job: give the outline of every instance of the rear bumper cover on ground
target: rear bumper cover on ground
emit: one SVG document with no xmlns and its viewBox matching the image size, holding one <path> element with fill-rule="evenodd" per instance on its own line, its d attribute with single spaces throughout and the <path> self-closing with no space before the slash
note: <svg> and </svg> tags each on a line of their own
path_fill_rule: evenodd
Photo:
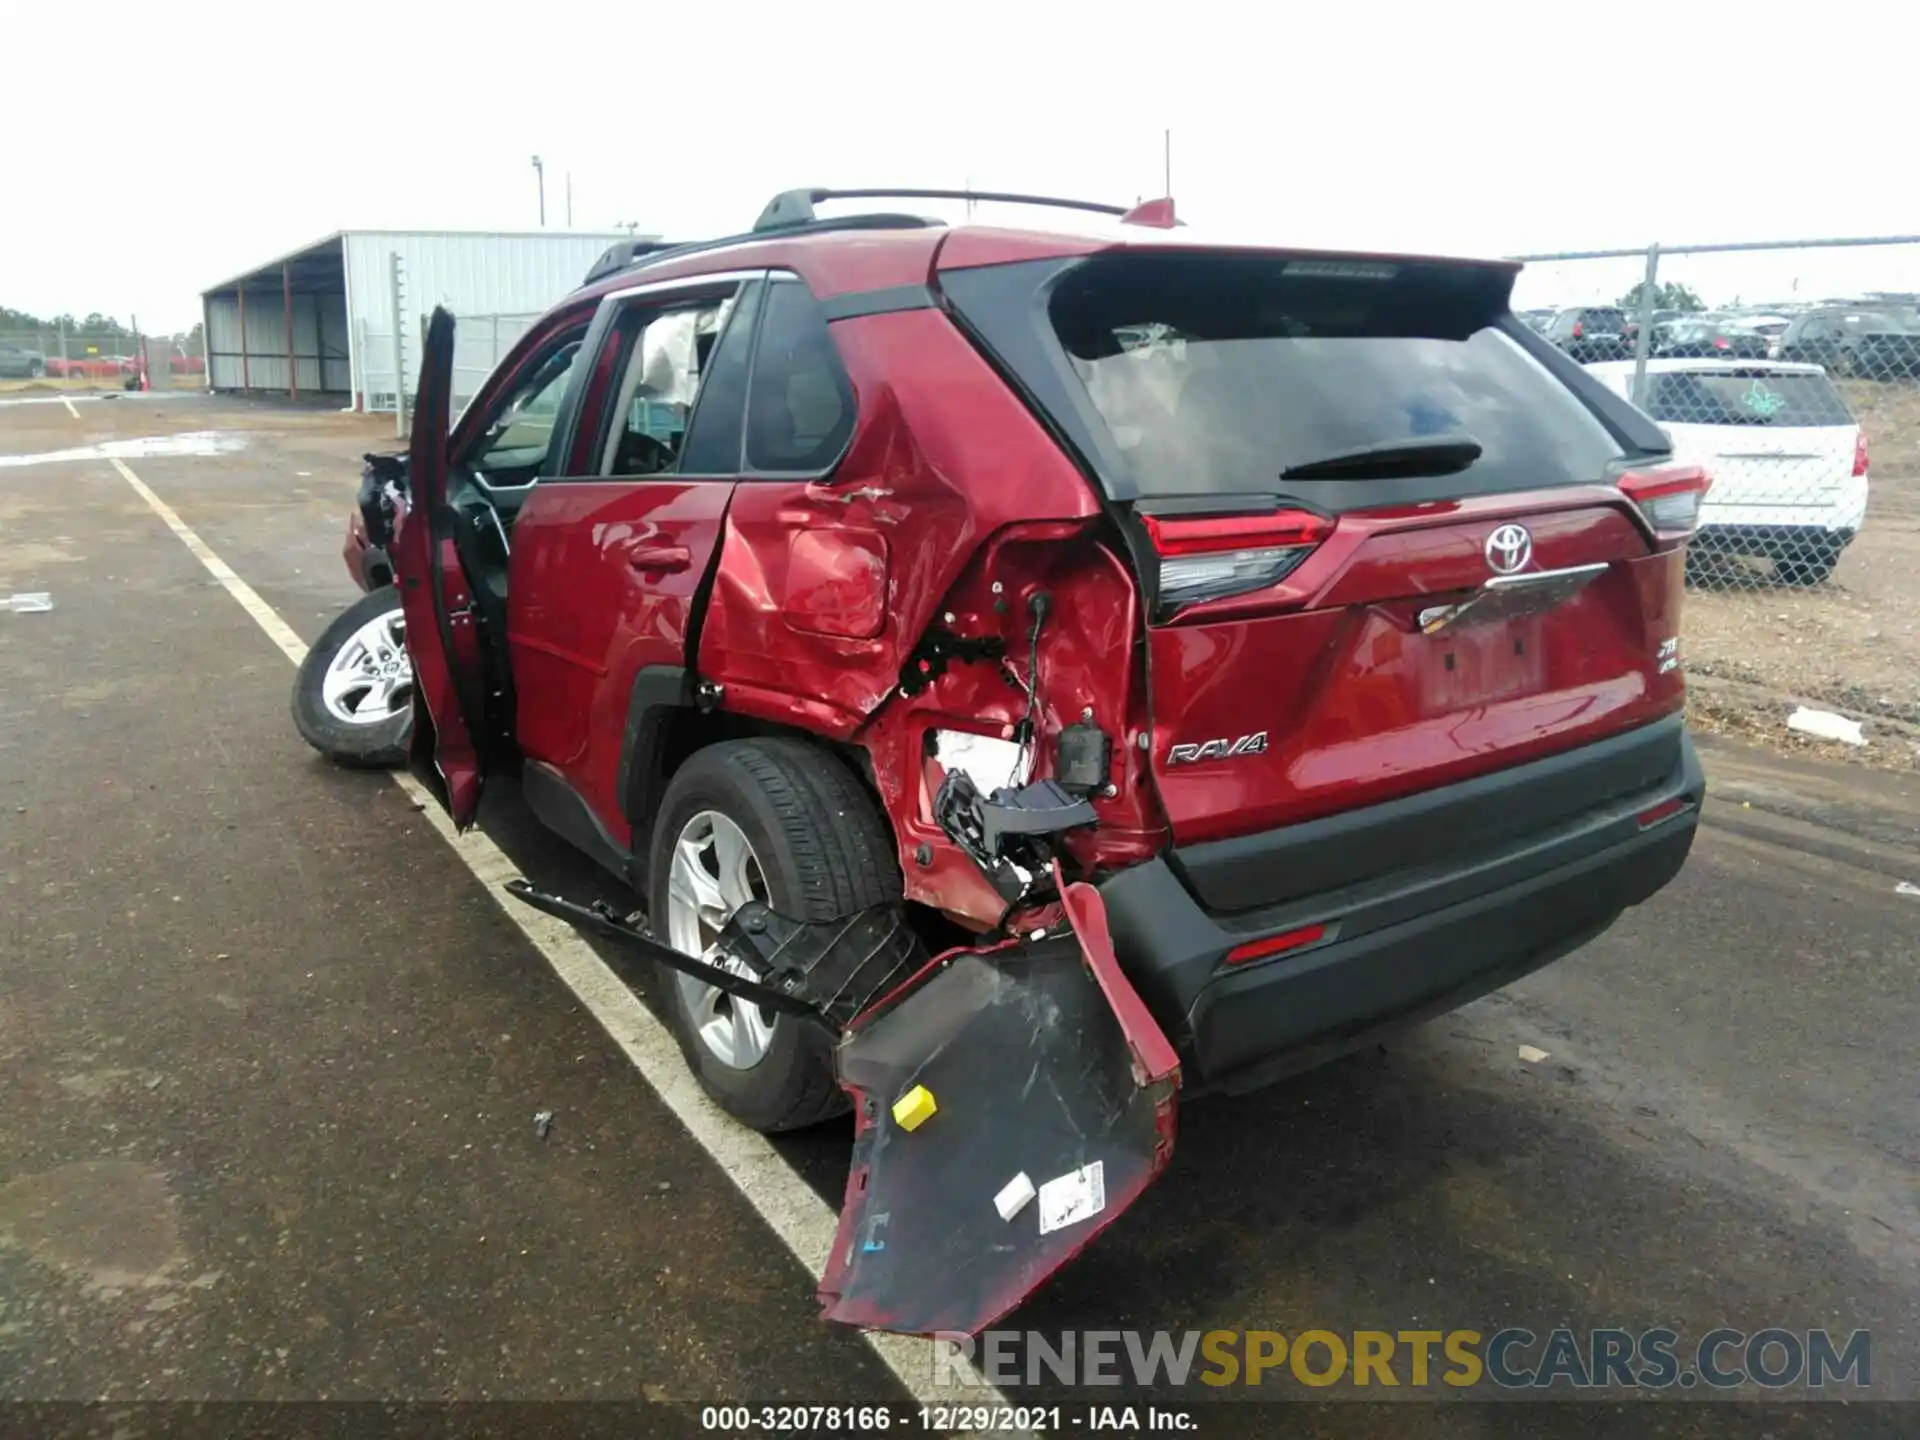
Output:
<svg viewBox="0 0 1920 1440">
<path fill-rule="evenodd" d="M 1191 1087 L 1241 1090 L 1320 1063 L 1395 1026 L 1444 1012 L 1510 982 L 1583 944 L 1675 877 L 1690 850 L 1706 785 L 1697 758 L 1678 716 L 1568 753 L 1376 807 L 1234 841 L 1188 848 L 1115 875 L 1102 884 L 1119 959 L 1182 1055 Z M 1241 966 L 1224 963 L 1235 945 L 1315 925 L 1327 927 L 1319 942 Z M 1640 817 L 1669 801 L 1684 802 L 1679 810 L 1649 824 Z"/>
</svg>

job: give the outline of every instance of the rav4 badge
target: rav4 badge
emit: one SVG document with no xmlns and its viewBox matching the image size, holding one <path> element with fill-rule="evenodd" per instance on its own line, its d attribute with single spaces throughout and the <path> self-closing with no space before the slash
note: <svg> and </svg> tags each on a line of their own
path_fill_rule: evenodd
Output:
<svg viewBox="0 0 1920 1440">
<path fill-rule="evenodd" d="M 1268 733 L 1263 730 L 1231 740 L 1220 738 L 1197 744 L 1181 744 L 1173 746 L 1169 752 L 1167 762 L 1169 766 L 1209 760 L 1235 758 L 1264 754 L 1268 747 Z"/>
</svg>

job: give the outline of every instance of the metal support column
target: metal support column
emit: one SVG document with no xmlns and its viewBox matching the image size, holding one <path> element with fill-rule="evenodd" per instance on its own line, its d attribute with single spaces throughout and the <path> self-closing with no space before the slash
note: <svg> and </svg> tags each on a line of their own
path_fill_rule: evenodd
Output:
<svg viewBox="0 0 1920 1440">
<path fill-rule="evenodd" d="M 404 437 L 408 434 L 408 401 L 404 370 L 404 346 L 405 324 L 403 309 L 402 259 L 398 252 L 389 252 L 390 297 L 392 320 L 392 359 L 395 381 L 396 436 Z"/>
<path fill-rule="evenodd" d="M 236 288 L 242 369 L 242 391 L 250 391 L 250 363 L 248 347 L 245 307 L 245 291 L 244 281 Z"/>
<path fill-rule="evenodd" d="M 288 368 L 288 398 L 297 400 L 298 392 L 290 269 L 290 262 L 282 262 L 283 293 L 283 309 L 286 334 L 286 352 Z"/>
<path fill-rule="evenodd" d="M 1646 269 L 1640 296 L 1639 315 L 1635 340 L 1635 358 L 1631 392 L 1635 404 L 1641 404 L 1644 397 L 1646 368 L 1650 345 L 1655 305 L 1660 247 L 1657 242 L 1648 246 Z"/>
</svg>

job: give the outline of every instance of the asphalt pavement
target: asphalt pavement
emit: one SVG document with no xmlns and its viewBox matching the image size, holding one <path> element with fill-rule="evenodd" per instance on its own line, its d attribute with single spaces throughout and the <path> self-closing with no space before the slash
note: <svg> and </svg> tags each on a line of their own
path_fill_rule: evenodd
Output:
<svg viewBox="0 0 1920 1440">
<path fill-rule="evenodd" d="M 111 462 L 115 454 L 295 631 L 309 640 L 353 594 L 337 553 L 363 450 L 393 443 L 390 423 L 306 406 L 132 397 L 0 409 L 0 592 L 49 591 L 52 611 L 0 616 L 0 1400 L 631 1400 L 655 1403 L 912 1402 L 930 1393 L 913 1360 L 819 1321 L 804 1252 L 845 1179 L 846 1124 L 776 1142 L 780 1173 L 755 1182 L 712 1125 L 666 1098 L 398 785 L 320 762 L 291 727 L 289 660 Z M 1573 958 L 1392 1044 L 1258 1094 L 1187 1107 L 1172 1169 L 1143 1201 L 1009 1323 L 1020 1330 L 1479 1330 L 1871 1331 L 1871 1401 L 1920 1399 L 1920 894 L 1920 787 L 1911 779 L 1718 743 L 1702 746 L 1715 796 L 1681 880 Z M 1636 1433 L 1913 1434 L 1920 1410 L 1833 1403 L 1698 1404 L 1394 1405 L 1395 1434 L 1579 1434 L 1605 1419 Z M 1126 1387 L 1091 1398 L 1194 1406 L 1204 1433 L 1378 1434 L 1387 1411 L 1351 1391 L 1211 1394 Z M 579 895 L 614 895 L 605 876 L 534 826 L 506 787 L 489 797 L 485 829 L 520 874 Z M 1015 1402 L 1081 1406 L 1090 1396 L 1053 1384 L 1001 1387 Z M 228 447 L 146 446 L 126 442 L 206 433 Z M 644 997 L 651 980 L 606 957 Z"/>
</svg>

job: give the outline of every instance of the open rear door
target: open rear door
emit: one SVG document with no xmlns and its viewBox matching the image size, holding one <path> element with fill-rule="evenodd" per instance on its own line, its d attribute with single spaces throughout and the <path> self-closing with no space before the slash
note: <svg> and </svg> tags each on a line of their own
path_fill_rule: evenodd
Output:
<svg viewBox="0 0 1920 1440">
<path fill-rule="evenodd" d="M 450 400 L 455 325 L 451 313 L 436 307 L 428 326 L 411 433 L 407 506 L 395 536 L 393 559 L 406 622 L 406 639 L 416 678 L 410 769 L 438 797 L 459 829 L 471 824 L 477 811 L 486 767 L 476 738 L 485 736 L 485 671 L 473 595 L 454 540 L 457 518 L 448 499 Z"/>
<path fill-rule="evenodd" d="M 839 1078 L 856 1103 L 856 1138 L 845 1203 L 820 1293 L 827 1318 L 864 1327 L 921 1335 L 978 1334 L 1020 1304 L 1134 1202 L 1171 1160 L 1180 1074 L 1176 1054 L 1115 961 L 1103 903 L 1094 888 L 1076 883 L 1062 888 L 1066 922 L 1036 939 L 943 955 L 851 1023 L 835 1057 Z"/>
</svg>

